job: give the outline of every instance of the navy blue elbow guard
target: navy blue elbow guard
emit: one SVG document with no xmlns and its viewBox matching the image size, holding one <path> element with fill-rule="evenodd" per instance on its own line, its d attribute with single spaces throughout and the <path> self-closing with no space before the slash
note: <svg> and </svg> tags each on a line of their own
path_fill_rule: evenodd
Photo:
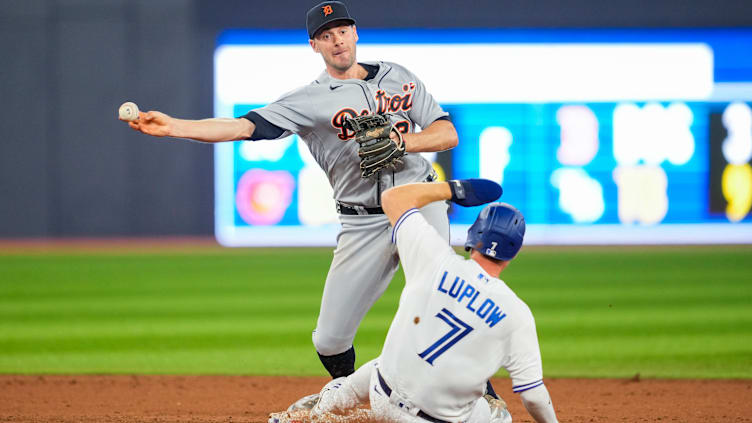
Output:
<svg viewBox="0 0 752 423">
<path fill-rule="evenodd" d="M 495 182 L 484 179 L 464 179 L 462 180 L 453 180 L 447 181 L 450 187 L 452 194 L 451 201 L 465 207 L 475 206 L 488 203 L 496 200 L 502 195 L 503 191 L 501 186 Z"/>
</svg>

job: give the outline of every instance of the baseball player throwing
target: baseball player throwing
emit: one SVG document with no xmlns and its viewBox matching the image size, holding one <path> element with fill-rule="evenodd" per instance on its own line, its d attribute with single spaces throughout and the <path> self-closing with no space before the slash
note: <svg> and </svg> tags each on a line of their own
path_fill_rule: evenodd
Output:
<svg viewBox="0 0 752 423">
<path fill-rule="evenodd" d="M 312 83 L 287 93 L 272 103 L 236 119 L 218 118 L 199 120 L 176 119 L 158 111 L 139 112 L 137 120 L 128 122 L 131 128 L 149 135 L 183 138 L 206 142 L 276 139 L 298 133 L 327 175 L 333 188 L 342 227 L 324 288 L 319 316 L 313 336 L 314 345 L 324 366 L 334 379 L 354 373 L 355 353 L 352 342 L 362 318 L 387 287 L 398 266 L 395 246 L 390 242 L 390 223 L 381 207 L 381 195 L 387 188 L 413 182 L 432 181 L 434 177 L 431 165 L 417 153 L 451 149 L 458 144 L 457 134 L 446 113 L 427 91 L 420 79 L 402 66 L 387 62 L 360 63 L 356 61 L 356 44 L 358 36 L 355 24 L 345 5 L 337 1 L 327 1 L 311 8 L 306 19 L 310 47 L 324 59 L 325 69 Z M 422 215 L 437 232 L 443 245 L 448 245 L 449 229 L 446 202 L 436 202 L 423 206 Z M 387 129 L 374 118 L 388 116 Z M 312 406 L 313 397 L 297 405 Z M 415 127 L 420 126 L 423 130 L 416 134 Z"/>
<path fill-rule="evenodd" d="M 347 410 L 370 400 L 372 417 L 379 421 L 411 423 L 440 422 L 512 422 L 503 402 L 485 396 L 486 381 L 502 366 L 510 373 L 514 392 L 520 393 L 524 405 L 537 423 L 557 422 L 549 394 L 543 383 L 541 359 L 533 316 L 527 305 L 498 277 L 521 248 L 525 230 L 524 218 L 517 209 L 505 203 L 492 203 L 483 209 L 469 230 L 465 248 L 471 252 L 469 261 L 459 257 L 418 209 L 432 202 L 450 199 L 462 205 L 478 205 L 494 200 L 501 194 L 501 187 L 488 180 L 464 180 L 423 184 L 409 184 L 387 190 L 382 195 L 382 207 L 393 225 L 392 238 L 398 248 L 406 279 L 398 310 L 390 328 L 380 357 L 364 365 L 348 377 L 334 380 L 325 386 L 312 412 L 316 415 Z"/>
</svg>

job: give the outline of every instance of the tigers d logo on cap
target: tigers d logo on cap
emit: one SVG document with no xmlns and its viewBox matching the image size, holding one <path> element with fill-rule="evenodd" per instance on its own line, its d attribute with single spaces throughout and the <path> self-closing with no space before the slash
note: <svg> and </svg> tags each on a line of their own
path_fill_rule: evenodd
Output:
<svg viewBox="0 0 752 423">
<path fill-rule="evenodd" d="M 355 19 L 350 16 L 348 9 L 342 2 L 336 1 L 325 1 L 313 7 L 307 12 L 306 23 L 309 38 L 313 39 L 316 34 L 323 26 L 335 21 L 343 21 L 344 24 L 351 25 L 356 23 Z"/>
</svg>

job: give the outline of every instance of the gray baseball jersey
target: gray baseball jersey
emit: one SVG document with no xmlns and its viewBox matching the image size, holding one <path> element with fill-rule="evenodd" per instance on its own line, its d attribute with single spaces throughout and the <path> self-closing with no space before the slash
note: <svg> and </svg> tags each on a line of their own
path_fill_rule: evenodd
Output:
<svg viewBox="0 0 752 423">
<path fill-rule="evenodd" d="M 296 133 L 306 142 L 313 156 L 326 174 L 333 188 L 335 200 L 350 206 L 371 208 L 380 205 L 380 193 L 392 186 L 425 180 L 432 171 L 431 165 L 419 154 L 407 154 L 398 168 L 380 173 L 368 179 L 361 178 L 357 143 L 352 141 L 354 134 L 345 127 L 346 118 L 369 113 L 388 113 L 396 127 L 403 133 L 414 132 L 416 125 L 424 128 L 447 115 L 435 101 L 418 78 L 406 69 L 394 63 L 362 63 L 368 72 L 366 80 L 355 79 L 341 80 L 333 78 L 325 71 L 309 85 L 293 90 L 267 106 L 252 111 L 247 117 L 255 121 L 254 113 L 261 118 L 253 139 L 260 137 L 280 138 Z M 337 238 L 337 245 L 326 280 L 313 341 L 318 353 L 324 356 L 337 355 L 350 349 L 358 327 L 366 313 L 387 287 L 398 266 L 396 248 L 390 241 L 389 221 L 384 214 L 341 215 L 342 229 Z M 427 220 L 434 225 L 448 244 L 449 230 L 446 203 L 435 203 L 423 208 Z"/>
<path fill-rule="evenodd" d="M 399 167 L 368 179 L 361 179 L 357 149 L 357 143 L 351 142 L 354 134 L 344 127 L 346 118 L 365 114 L 388 113 L 395 126 L 403 133 L 414 132 L 416 125 L 424 128 L 447 114 L 426 90 L 422 82 L 413 74 L 398 64 L 386 62 L 366 63 L 380 68 L 374 77 L 368 80 L 353 79 L 341 80 L 333 78 L 325 71 L 312 83 L 287 93 L 273 103 L 253 111 L 271 123 L 285 131 L 279 138 L 288 136 L 294 133 L 299 135 L 308 146 L 313 156 L 328 176 L 336 200 L 346 204 L 370 207 L 379 206 L 381 192 L 392 186 L 413 182 L 424 181 L 431 172 L 431 165 L 418 154 L 407 154 Z"/>
</svg>

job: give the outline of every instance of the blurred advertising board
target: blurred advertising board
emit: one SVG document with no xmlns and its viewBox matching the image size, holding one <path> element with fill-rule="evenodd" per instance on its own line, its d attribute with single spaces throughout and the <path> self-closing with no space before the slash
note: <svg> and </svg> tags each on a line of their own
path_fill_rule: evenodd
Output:
<svg viewBox="0 0 752 423">
<path fill-rule="evenodd" d="M 752 30 L 359 30 L 358 59 L 396 61 L 414 72 L 449 114 L 461 137 L 458 147 L 450 151 L 425 155 L 444 178 L 484 177 L 501 183 L 505 190 L 502 200 L 520 208 L 528 224 L 526 244 L 655 244 L 752 243 L 752 54 Z M 278 140 L 218 144 L 215 148 L 215 233 L 220 243 L 229 246 L 307 246 L 334 245 L 339 226 L 328 180 L 297 135 Z M 311 82 L 323 69 L 322 59 L 307 46 L 305 31 L 254 31 L 227 31 L 219 38 L 215 54 L 215 116 L 233 118 L 275 100 L 284 92 Z M 479 208 L 451 208 L 452 244 L 460 245 Z"/>
</svg>

